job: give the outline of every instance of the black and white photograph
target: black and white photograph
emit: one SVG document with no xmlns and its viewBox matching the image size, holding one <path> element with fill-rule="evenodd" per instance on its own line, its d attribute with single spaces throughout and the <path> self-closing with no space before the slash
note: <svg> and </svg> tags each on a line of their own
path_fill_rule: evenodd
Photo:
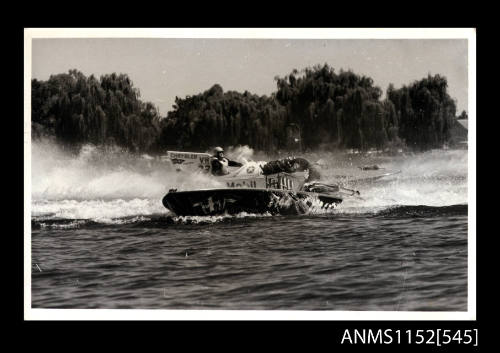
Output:
<svg viewBox="0 0 500 353">
<path fill-rule="evenodd" d="M 476 34 L 474 28 L 367 28 L 363 29 L 305 28 L 188 28 L 128 29 L 24 28 L 24 222 L 24 319 L 157 319 L 402 320 L 476 320 L 475 194 Z"/>
</svg>

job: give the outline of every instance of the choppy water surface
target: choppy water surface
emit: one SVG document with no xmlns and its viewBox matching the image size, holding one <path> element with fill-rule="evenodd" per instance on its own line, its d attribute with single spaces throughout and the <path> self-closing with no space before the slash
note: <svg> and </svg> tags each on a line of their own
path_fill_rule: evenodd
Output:
<svg viewBox="0 0 500 353">
<path fill-rule="evenodd" d="M 468 218 L 467 193 L 467 151 L 434 151 L 416 155 L 375 157 L 318 153 L 305 156 L 312 161 L 320 159 L 327 164 L 323 172 L 326 181 L 334 181 L 338 174 L 355 174 L 359 165 L 376 164 L 388 170 L 401 170 L 401 173 L 374 182 L 360 183 L 350 180 L 346 185 L 359 189 L 362 198 L 347 200 L 334 211 L 298 216 L 241 215 L 218 217 L 176 217 L 161 206 L 161 197 L 171 187 L 184 188 L 215 185 L 205 176 L 183 177 L 159 163 L 121 153 L 102 153 L 90 147 L 83 148 L 78 156 L 71 156 L 48 144 L 33 144 L 32 152 L 32 307 L 39 308 L 283 309 L 308 310 L 378 310 L 467 311 L 467 240 Z"/>
</svg>

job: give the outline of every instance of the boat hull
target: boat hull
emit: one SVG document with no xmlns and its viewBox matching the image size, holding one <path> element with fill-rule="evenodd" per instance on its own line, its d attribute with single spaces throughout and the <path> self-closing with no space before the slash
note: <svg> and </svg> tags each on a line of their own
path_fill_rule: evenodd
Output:
<svg viewBox="0 0 500 353">
<path fill-rule="evenodd" d="M 243 212 L 257 214 L 269 213 L 272 214 L 300 214 L 307 213 L 313 207 L 318 207 L 324 209 L 332 208 L 342 202 L 342 198 L 334 195 L 319 194 L 304 192 L 294 192 L 289 190 L 269 189 L 212 189 L 189 191 L 171 191 L 163 197 L 162 202 L 165 207 L 179 216 L 200 216 L 230 214 L 237 214 Z"/>
</svg>

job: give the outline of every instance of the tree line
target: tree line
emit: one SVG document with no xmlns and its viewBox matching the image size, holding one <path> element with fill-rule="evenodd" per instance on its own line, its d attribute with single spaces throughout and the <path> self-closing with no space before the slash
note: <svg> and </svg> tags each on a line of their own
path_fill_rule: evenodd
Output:
<svg viewBox="0 0 500 353">
<path fill-rule="evenodd" d="M 391 84 L 387 90 L 385 99 L 381 99 L 382 91 L 369 77 L 342 70 L 337 72 L 326 64 L 293 71 L 284 77 L 275 77 L 277 88 L 270 96 L 253 94 L 249 92 L 224 91 L 218 83 L 200 94 L 176 99 L 172 109 L 162 118 L 153 103 L 141 101 L 139 91 L 126 74 L 103 75 L 97 80 L 93 75 L 87 77 L 77 70 L 71 70 L 66 74 L 53 75 L 46 81 L 32 80 L 32 137 L 36 138 L 45 135 L 52 136 L 62 143 L 73 145 L 89 142 L 98 145 L 117 145 L 138 152 L 162 152 L 168 149 L 204 150 L 215 145 L 248 145 L 256 150 L 269 151 L 297 149 L 302 150 L 322 148 L 352 148 L 364 150 L 371 148 L 402 147 L 417 149 L 439 148 L 450 140 L 451 129 L 456 118 L 456 104 L 447 92 L 447 79 L 436 74 L 397 89 Z"/>
<path fill-rule="evenodd" d="M 70 70 L 68 74 L 51 75 L 47 81 L 32 80 L 31 94 L 32 104 L 32 136 L 36 138 L 42 136 L 53 136 L 61 143 L 72 145 L 77 145 L 81 143 L 92 143 L 98 145 L 116 145 L 127 148 L 133 151 L 148 151 L 156 148 L 160 127 L 161 118 L 157 108 L 151 102 L 141 102 L 139 90 L 133 87 L 132 80 L 125 74 L 113 74 L 101 76 L 99 80 L 92 75 L 87 78 L 80 72 L 76 70 Z"/>
</svg>

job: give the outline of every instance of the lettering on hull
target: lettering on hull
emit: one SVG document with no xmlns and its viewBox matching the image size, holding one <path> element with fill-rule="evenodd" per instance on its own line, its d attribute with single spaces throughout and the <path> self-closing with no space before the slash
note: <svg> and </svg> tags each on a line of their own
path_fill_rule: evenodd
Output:
<svg viewBox="0 0 500 353">
<path fill-rule="evenodd" d="M 277 174 L 279 175 L 266 177 L 266 188 L 280 189 L 285 190 L 293 190 L 293 181 L 292 179 L 282 175 Z"/>
<path fill-rule="evenodd" d="M 171 160 L 173 164 L 181 164 L 186 160 L 182 159 L 172 158 Z"/>
<path fill-rule="evenodd" d="M 167 151 L 168 158 L 172 161 L 173 164 L 177 164 L 187 168 L 192 169 L 195 167 L 205 172 L 209 173 L 211 169 L 210 159 L 210 155 L 206 153 L 193 153 L 185 152 Z"/>
<path fill-rule="evenodd" d="M 227 187 L 234 188 L 257 188 L 257 184 L 255 180 L 247 181 L 248 180 L 244 180 L 240 181 L 237 181 L 227 182 Z"/>
</svg>

